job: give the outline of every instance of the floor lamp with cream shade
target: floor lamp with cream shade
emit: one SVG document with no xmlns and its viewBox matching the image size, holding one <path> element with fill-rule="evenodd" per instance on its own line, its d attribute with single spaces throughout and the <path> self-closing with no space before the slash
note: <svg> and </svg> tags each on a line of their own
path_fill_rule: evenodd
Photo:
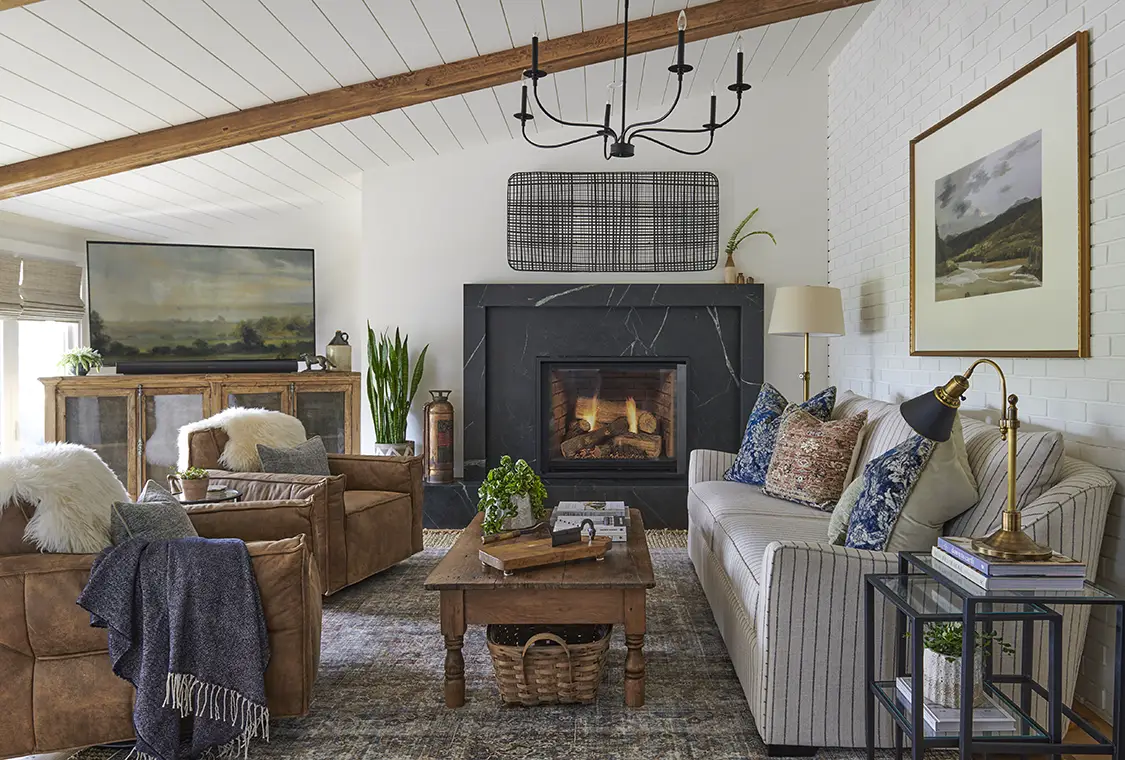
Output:
<svg viewBox="0 0 1125 760">
<path fill-rule="evenodd" d="M 840 289 L 824 286 L 784 286 L 776 289 L 769 327 L 769 334 L 799 336 L 804 336 L 804 370 L 799 376 L 803 383 L 804 401 L 810 398 L 809 350 L 810 337 L 833 337 L 845 335 L 841 293 Z"/>
</svg>

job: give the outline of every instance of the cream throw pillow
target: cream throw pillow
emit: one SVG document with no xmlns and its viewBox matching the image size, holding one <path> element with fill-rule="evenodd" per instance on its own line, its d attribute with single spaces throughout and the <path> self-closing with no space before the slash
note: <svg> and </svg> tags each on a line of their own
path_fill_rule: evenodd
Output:
<svg viewBox="0 0 1125 760">
<path fill-rule="evenodd" d="M 936 447 L 900 514 L 884 550 L 890 552 L 927 550 L 937 543 L 945 523 L 971 508 L 978 500 L 977 485 L 969 463 L 960 417 L 956 415 L 950 439 Z M 863 490 L 863 479 L 860 474 L 842 494 L 829 523 L 828 538 L 833 544 L 844 545 L 851 513 Z"/>
</svg>

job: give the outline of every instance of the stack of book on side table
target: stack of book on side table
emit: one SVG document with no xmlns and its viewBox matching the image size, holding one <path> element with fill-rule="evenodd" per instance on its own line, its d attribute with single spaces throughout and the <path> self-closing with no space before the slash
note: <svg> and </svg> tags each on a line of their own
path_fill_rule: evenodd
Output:
<svg viewBox="0 0 1125 760">
<path fill-rule="evenodd" d="M 553 511 L 552 516 L 554 530 L 579 527 L 584 520 L 590 519 L 595 527 L 596 535 L 610 538 L 612 542 L 627 542 L 628 506 L 622 501 L 561 501 Z"/>
<path fill-rule="evenodd" d="M 1015 732 L 1018 726 L 1015 718 L 1004 709 L 992 695 L 986 695 L 986 705 L 974 708 L 972 722 L 974 733 L 984 733 Z M 928 700 L 923 700 L 923 719 L 928 729 L 936 734 L 957 735 L 961 724 L 959 708 L 944 706 Z M 896 688 L 898 697 L 907 712 L 911 704 L 911 677 L 896 678 Z"/>
<path fill-rule="evenodd" d="M 972 550 L 972 538 L 952 537 L 939 537 L 938 545 L 931 550 L 932 557 L 946 568 L 989 591 L 1065 591 L 1082 589 L 1086 572 L 1086 564 L 1056 552 L 1050 559 L 1038 561 L 1005 561 L 980 554 Z"/>
</svg>

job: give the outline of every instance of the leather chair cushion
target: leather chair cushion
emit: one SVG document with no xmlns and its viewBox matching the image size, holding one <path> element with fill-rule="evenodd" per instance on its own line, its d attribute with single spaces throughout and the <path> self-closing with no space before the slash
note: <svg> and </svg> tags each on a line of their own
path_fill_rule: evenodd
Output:
<svg viewBox="0 0 1125 760">
<path fill-rule="evenodd" d="M 343 495 L 344 499 L 345 514 L 349 516 L 398 499 L 408 498 L 408 494 L 389 491 L 378 491 L 346 490 Z"/>
<path fill-rule="evenodd" d="M 345 496 L 347 564 L 347 583 L 355 583 L 410 556 L 413 552 L 411 542 L 411 530 L 412 501 L 409 494 L 380 491 L 346 491 Z"/>
</svg>

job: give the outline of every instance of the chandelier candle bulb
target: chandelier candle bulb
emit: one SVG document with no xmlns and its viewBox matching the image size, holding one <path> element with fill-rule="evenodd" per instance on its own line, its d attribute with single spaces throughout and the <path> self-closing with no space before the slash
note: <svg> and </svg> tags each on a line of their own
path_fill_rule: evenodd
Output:
<svg viewBox="0 0 1125 760">
<path fill-rule="evenodd" d="M 687 26 L 687 22 L 686 13 L 681 10 L 677 23 L 678 35 L 677 58 L 677 66 L 682 67 L 684 62 L 685 40 L 685 34 Z M 683 74 L 682 70 L 679 74 L 681 78 Z"/>
</svg>

